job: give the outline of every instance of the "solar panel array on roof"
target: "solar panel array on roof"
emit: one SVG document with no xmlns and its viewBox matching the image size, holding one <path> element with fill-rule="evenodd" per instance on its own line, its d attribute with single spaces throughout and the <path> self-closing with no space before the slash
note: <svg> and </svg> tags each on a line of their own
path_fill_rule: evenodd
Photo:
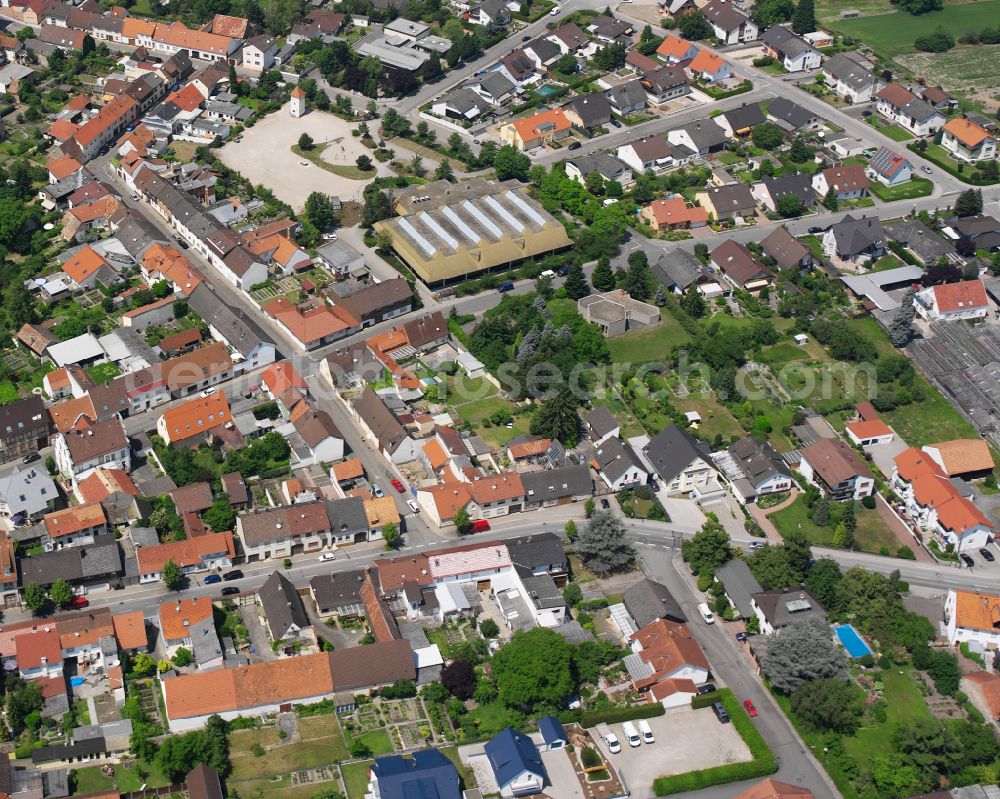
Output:
<svg viewBox="0 0 1000 799">
<path fill-rule="evenodd" d="M 809 610 L 811 608 L 811 604 L 807 600 L 799 599 L 793 600 L 786 603 L 786 607 L 789 613 L 795 613 Z"/>
<path fill-rule="evenodd" d="M 540 227 L 544 227 L 545 222 L 541 216 L 527 203 L 511 191 L 509 189 L 504 196 L 516 206 L 532 221 Z"/>
<path fill-rule="evenodd" d="M 502 234 L 501 230 L 476 206 L 466 199 L 461 206 L 471 215 L 495 238 L 499 240 Z"/>
<path fill-rule="evenodd" d="M 424 252 L 427 257 L 433 256 L 437 251 L 413 226 L 405 217 L 401 217 L 398 221 L 399 226 L 403 229 L 412 240 L 417 243 Z"/>
</svg>

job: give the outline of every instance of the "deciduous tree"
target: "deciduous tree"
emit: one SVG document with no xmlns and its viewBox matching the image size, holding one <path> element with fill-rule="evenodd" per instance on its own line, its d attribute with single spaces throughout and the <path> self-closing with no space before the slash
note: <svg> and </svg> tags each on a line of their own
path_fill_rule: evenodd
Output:
<svg viewBox="0 0 1000 799">
<path fill-rule="evenodd" d="M 65 580 L 60 578 L 51 585 L 49 591 L 49 595 L 53 603 L 58 606 L 63 606 L 70 602 L 73 597 L 73 590 L 71 585 Z"/>
<path fill-rule="evenodd" d="M 441 683 L 458 699 L 465 700 L 472 698 L 476 685 L 476 675 L 474 669 L 467 659 L 456 659 L 442 668 L 441 675 Z"/>
<path fill-rule="evenodd" d="M 183 584 L 184 578 L 179 566 L 172 560 L 167 560 L 162 567 L 161 572 L 161 580 L 168 589 L 173 590 L 179 590 Z"/>
<path fill-rule="evenodd" d="M 715 570 L 727 562 L 732 558 L 732 553 L 729 536 L 717 519 L 710 515 L 699 532 L 682 543 L 682 554 L 691 566 L 692 570 L 702 573 L 714 574 Z"/>
<path fill-rule="evenodd" d="M 809 729 L 821 732 L 834 732 L 844 735 L 851 735 L 858 729 L 864 713 L 864 692 L 852 681 L 836 678 L 829 678 L 801 683 L 792 693 L 791 704 L 795 717 Z"/>
<path fill-rule="evenodd" d="M 570 646 L 562 636 L 549 628 L 535 628 L 526 632 L 516 632 L 510 642 L 498 650 L 492 660 L 491 665 L 501 701 L 505 704 L 526 713 L 535 713 L 536 709 L 553 711 L 564 708 L 566 700 L 571 696 L 575 688 L 572 674 Z"/>
</svg>

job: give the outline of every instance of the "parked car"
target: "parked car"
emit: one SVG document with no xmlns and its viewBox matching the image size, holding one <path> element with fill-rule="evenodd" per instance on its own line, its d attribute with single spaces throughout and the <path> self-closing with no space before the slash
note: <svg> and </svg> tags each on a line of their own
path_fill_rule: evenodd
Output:
<svg viewBox="0 0 1000 799">
<path fill-rule="evenodd" d="M 646 719 L 640 719 L 637 723 L 644 744 L 650 744 L 655 743 L 655 738 L 651 727 Z"/>
<path fill-rule="evenodd" d="M 227 586 L 223 587 L 221 592 L 222 596 L 227 596 L 236 595 L 240 593 L 240 588 L 233 586 Z"/>
<path fill-rule="evenodd" d="M 873 116 L 873 112 L 870 110 L 866 110 L 862 112 L 862 116 L 867 117 Z"/>
<path fill-rule="evenodd" d="M 755 717 L 759 714 L 752 700 L 748 699 L 743 702 L 744 709 L 746 709 L 750 717 Z"/>
<path fill-rule="evenodd" d="M 697 695 L 702 695 L 716 691 L 717 689 L 715 683 L 708 682 L 698 687 L 696 691 Z"/>
<path fill-rule="evenodd" d="M 505 281 L 498 286 L 497 291 L 500 293 L 505 293 L 510 291 L 514 289 L 515 287 L 514 283 L 510 281 Z"/>
<path fill-rule="evenodd" d="M 230 581 L 242 579 L 244 577 L 244 573 L 240 570 L 232 570 L 223 574 L 222 579 L 227 582 Z"/>
<path fill-rule="evenodd" d="M 755 550 L 763 548 L 767 546 L 767 543 L 763 541 L 752 541 L 749 545 L 751 549 Z"/>
<path fill-rule="evenodd" d="M 406 502 L 407 505 L 413 513 L 419 513 L 419 507 L 415 500 L 409 498 Z"/>
<path fill-rule="evenodd" d="M 631 721 L 625 721 L 622 726 L 623 732 L 630 747 L 639 747 L 641 744 L 641 738 L 637 729 Z"/>
<path fill-rule="evenodd" d="M 610 503 L 608 499 L 602 497 L 601 502 L 601 508 L 604 509 L 610 509 Z"/>
<path fill-rule="evenodd" d="M 379 498 L 383 497 L 384 493 L 381 487 L 376 483 L 372 483 L 372 492 L 375 498 Z"/>
<path fill-rule="evenodd" d="M 74 596 L 62 606 L 67 609 L 83 609 L 89 606 L 89 600 L 82 596 Z"/>
<path fill-rule="evenodd" d="M 715 618 L 707 603 L 700 603 L 698 606 L 699 613 L 706 624 L 714 624 Z"/>
<path fill-rule="evenodd" d="M 550 16 L 556 16 L 560 13 L 560 9 L 559 6 L 554 6 L 549 13 L 550 13 Z"/>
<path fill-rule="evenodd" d="M 725 724 L 730 723 L 730 717 L 722 702 L 717 702 L 712 705 L 713 711 L 721 723 Z"/>
<path fill-rule="evenodd" d="M 324 562 L 331 561 L 335 559 L 335 553 L 331 552 L 323 552 L 318 559 L 320 562 Z"/>
<path fill-rule="evenodd" d="M 960 556 L 962 561 L 964 562 L 966 566 L 970 568 L 976 565 L 972 557 L 966 553 L 962 553 Z"/>
<path fill-rule="evenodd" d="M 490 525 L 488 521 L 484 519 L 479 519 L 481 520 L 476 520 L 471 523 L 471 532 L 475 533 L 489 531 L 490 529 Z"/>
<path fill-rule="evenodd" d="M 613 754 L 617 754 L 621 752 L 621 746 L 617 737 L 614 733 L 610 732 L 605 735 L 605 740 L 609 750 Z"/>
<path fill-rule="evenodd" d="M 390 482 L 395 489 L 399 493 L 404 493 L 406 489 L 401 481 L 397 478 L 392 478 Z"/>
<path fill-rule="evenodd" d="M 622 127 L 622 123 L 616 119 L 611 118 L 610 123 L 613 127 L 617 128 L 621 128 Z"/>
<path fill-rule="evenodd" d="M 215 573 L 209 575 L 204 578 L 203 583 L 207 585 L 216 584 L 222 582 L 222 578 L 220 574 Z"/>
<path fill-rule="evenodd" d="M 522 37 L 522 41 L 525 42 L 529 41 L 532 39 L 532 35 L 526 35 Z"/>
<path fill-rule="evenodd" d="M 210 397 L 211 395 L 215 393 L 216 389 L 215 388 L 211 388 L 205 390 L 200 393 L 200 396 L 204 398 Z"/>
<path fill-rule="evenodd" d="M 746 642 L 748 639 L 748 634 L 745 632 L 739 632 L 734 636 L 738 642 Z"/>
<path fill-rule="evenodd" d="M 31 463 L 40 460 L 40 455 L 36 450 L 35 452 L 31 452 L 22 457 L 22 462 L 25 464 Z"/>
<path fill-rule="evenodd" d="M 979 549 L 979 552 L 983 559 L 989 562 L 995 562 L 995 557 L 991 551 L 988 548 L 984 547 Z"/>
<path fill-rule="evenodd" d="M 823 232 L 823 228 L 819 226 L 812 226 L 808 228 L 808 234 L 815 234 Z"/>
<path fill-rule="evenodd" d="M 570 270 L 569 266 L 565 265 L 556 270 L 556 276 L 563 277 L 567 276 Z"/>
<path fill-rule="evenodd" d="M 929 166 L 925 165 L 921 165 L 921 169 L 924 173 L 929 174 L 933 174 L 932 170 Z"/>
<path fill-rule="evenodd" d="M 577 141 L 575 141 L 568 146 L 568 150 L 574 150 L 579 149 L 582 147 L 582 143 Z"/>
</svg>

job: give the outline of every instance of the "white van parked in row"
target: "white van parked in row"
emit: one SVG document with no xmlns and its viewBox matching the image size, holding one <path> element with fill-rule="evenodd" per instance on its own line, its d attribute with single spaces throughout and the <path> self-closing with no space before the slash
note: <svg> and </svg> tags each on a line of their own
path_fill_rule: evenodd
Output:
<svg viewBox="0 0 1000 799">
<path fill-rule="evenodd" d="M 625 721 L 622 726 L 623 731 L 628 743 L 632 747 L 639 747 L 641 744 L 641 739 L 639 733 L 634 725 L 629 721 Z"/>
<path fill-rule="evenodd" d="M 706 624 L 713 624 L 715 620 L 714 616 L 707 603 L 700 603 L 697 607 L 700 614 Z"/>
<path fill-rule="evenodd" d="M 643 743 L 647 744 L 651 744 L 655 742 L 653 732 L 647 720 L 641 719 L 637 721 L 638 727 L 641 734 Z"/>
</svg>

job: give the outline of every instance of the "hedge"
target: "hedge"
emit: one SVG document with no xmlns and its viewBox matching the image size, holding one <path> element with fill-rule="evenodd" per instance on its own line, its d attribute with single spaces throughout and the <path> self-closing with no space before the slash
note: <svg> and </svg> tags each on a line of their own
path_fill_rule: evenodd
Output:
<svg viewBox="0 0 1000 799">
<path fill-rule="evenodd" d="M 972 173 L 960 172 L 948 163 L 939 159 L 934 153 L 919 150 L 914 142 L 907 143 L 907 148 L 921 157 L 931 162 L 966 184 L 976 186 L 985 186 L 994 185 L 999 181 L 987 180 L 974 180 L 975 167 Z"/>
<path fill-rule="evenodd" d="M 721 695 L 719 689 L 711 692 L 692 697 L 691 702 L 692 709 L 699 709 L 712 706 L 716 702 L 721 701 Z"/>
<path fill-rule="evenodd" d="M 713 786 L 766 776 L 777 771 L 777 763 L 775 757 L 741 705 L 735 698 L 729 689 L 721 689 L 719 693 L 734 726 L 750 750 L 752 758 L 749 762 L 733 763 L 711 768 L 675 775 L 657 778 L 653 784 L 655 795 L 660 796 L 699 790 Z"/>
<path fill-rule="evenodd" d="M 632 720 L 651 718 L 661 716 L 666 712 L 664 708 L 659 702 L 623 707 L 615 707 L 586 711 L 568 711 L 560 714 L 559 718 L 562 723 L 578 723 L 585 728 L 590 728 L 602 723 L 619 723 Z"/>
</svg>

